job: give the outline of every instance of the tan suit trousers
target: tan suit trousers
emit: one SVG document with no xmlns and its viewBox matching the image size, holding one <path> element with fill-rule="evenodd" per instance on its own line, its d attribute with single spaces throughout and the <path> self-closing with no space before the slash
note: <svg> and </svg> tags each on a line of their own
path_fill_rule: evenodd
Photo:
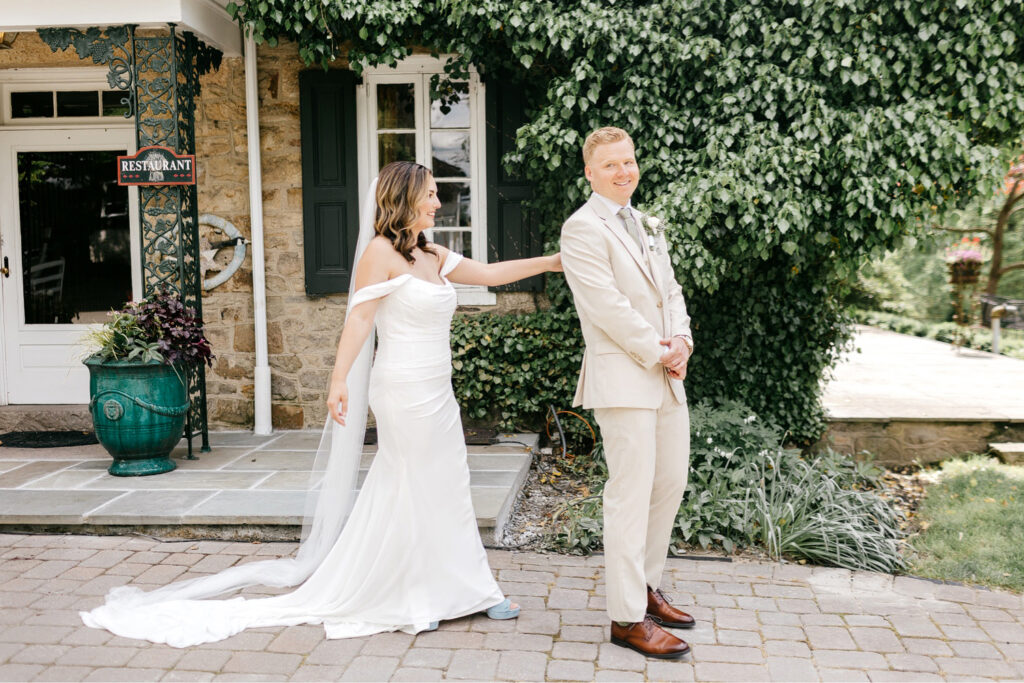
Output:
<svg viewBox="0 0 1024 683">
<path fill-rule="evenodd" d="M 657 409 L 622 408 L 595 408 L 594 413 L 602 434 L 609 475 L 603 494 L 607 605 L 610 619 L 622 622 L 638 622 L 644 620 L 647 604 L 646 587 L 659 588 L 672 530 L 686 485 L 689 464 L 690 438 L 688 406 L 675 399 L 666 379 L 661 407 Z"/>
</svg>

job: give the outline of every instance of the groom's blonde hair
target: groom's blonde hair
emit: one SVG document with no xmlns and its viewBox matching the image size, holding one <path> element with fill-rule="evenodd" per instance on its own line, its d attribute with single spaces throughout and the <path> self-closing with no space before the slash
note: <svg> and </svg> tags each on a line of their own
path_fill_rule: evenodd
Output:
<svg viewBox="0 0 1024 683">
<path fill-rule="evenodd" d="M 589 164 L 595 148 L 603 144 L 608 144 L 618 142 L 624 139 L 629 140 L 631 146 L 635 146 L 631 137 L 626 131 L 620 128 L 608 126 L 600 128 L 590 133 L 585 140 L 582 151 L 584 163 Z"/>
</svg>

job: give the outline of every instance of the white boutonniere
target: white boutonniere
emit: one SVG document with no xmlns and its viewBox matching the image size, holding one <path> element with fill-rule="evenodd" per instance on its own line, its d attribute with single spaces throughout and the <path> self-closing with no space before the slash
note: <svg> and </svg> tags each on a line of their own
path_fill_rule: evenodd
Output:
<svg viewBox="0 0 1024 683">
<path fill-rule="evenodd" d="M 665 228 L 661 219 L 646 214 L 642 216 L 642 224 L 647 234 L 649 247 L 658 253 L 662 253 L 661 245 L 662 241 L 658 238 L 664 236 Z"/>
</svg>

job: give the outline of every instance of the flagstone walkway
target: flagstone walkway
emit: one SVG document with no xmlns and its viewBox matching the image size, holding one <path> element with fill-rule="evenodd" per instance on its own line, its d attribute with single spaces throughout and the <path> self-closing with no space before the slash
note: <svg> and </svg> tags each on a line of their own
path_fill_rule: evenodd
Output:
<svg viewBox="0 0 1024 683">
<path fill-rule="evenodd" d="M 161 475 L 138 477 L 115 477 L 106 473 L 112 459 L 100 445 L 59 448 L 0 448 L 0 524 L 49 529 L 91 526 L 93 534 L 104 527 L 163 529 L 174 529 L 178 537 L 194 537 L 192 530 L 227 538 L 297 539 L 314 459 L 321 437 L 321 430 L 279 431 L 266 437 L 247 432 L 211 432 L 212 451 L 192 460 L 185 459 L 186 448 L 182 443 L 170 454 L 178 469 Z M 539 437 L 535 434 L 504 434 L 491 446 L 467 446 L 472 498 L 479 528 L 486 543 L 493 544 L 502 533 L 516 497 L 528 472 Z M 360 486 L 377 446 L 364 446 L 358 481 Z"/>
<path fill-rule="evenodd" d="M 219 570 L 235 564 L 294 552 L 294 543 L 163 542 L 137 537 L 25 535 L 0 535 L 0 681 L 185 680 L 592 680 L 773 681 L 1018 680 L 1024 678 L 1024 606 L 1021 595 L 863 572 L 752 562 L 669 560 L 663 588 L 698 619 L 698 628 L 679 633 L 692 644 L 693 653 L 680 662 L 649 660 L 607 642 L 602 556 L 586 558 L 489 550 L 490 563 L 505 591 L 524 606 L 519 620 L 500 622 L 477 616 L 444 623 L 438 631 L 412 636 L 398 632 L 351 640 L 326 641 L 321 626 L 253 629 L 221 642 L 188 649 L 176 649 L 118 637 L 82 626 L 76 611 L 98 605 L 109 588 L 127 583 L 150 587 Z"/>
</svg>

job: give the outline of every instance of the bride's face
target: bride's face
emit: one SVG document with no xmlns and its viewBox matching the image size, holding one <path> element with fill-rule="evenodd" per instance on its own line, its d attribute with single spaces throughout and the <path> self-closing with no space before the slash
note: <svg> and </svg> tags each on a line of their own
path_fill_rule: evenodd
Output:
<svg viewBox="0 0 1024 683">
<path fill-rule="evenodd" d="M 416 220 L 409 228 L 418 233 L 433 227 L 435 222 L 435 213 L 441 206 L 438 196 L 438 192 L 436 183 L 432 177 L 429 177 L 426 187 L 427 191 L 425 195 L 416 206 L 418 216 Z"/>
</svg>

